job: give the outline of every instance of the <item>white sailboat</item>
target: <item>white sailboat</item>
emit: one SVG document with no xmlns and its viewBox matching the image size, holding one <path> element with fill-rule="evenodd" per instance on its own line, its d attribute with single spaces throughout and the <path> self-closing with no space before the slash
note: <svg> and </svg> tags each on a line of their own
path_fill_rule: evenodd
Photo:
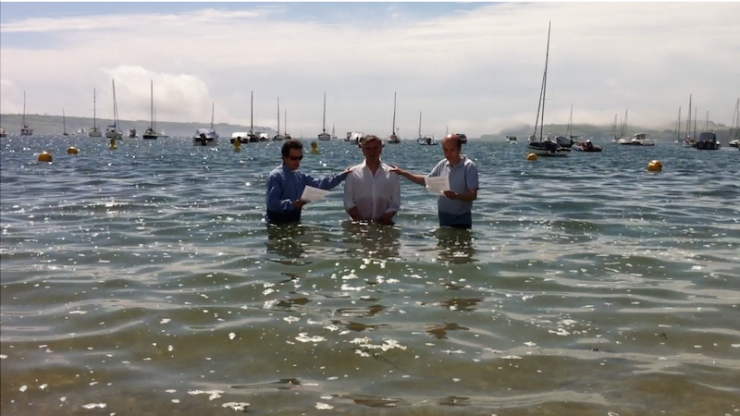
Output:
<svg viewBox="0 0 740 416">
<path fill-rule="evenodd" d="M 211 121 L 210 128 L 201 128 L 197 129 L 193 138 L 193 145 L 208 146 L 216 146 L 219 136 L 215 130 L 214 127 L 215 103 L 212 103 L 212 117 Z"/>
<path fill-rule="evenodd" d="M 544 114 L 546 95 L 547 72 L 549 60 L 549 51 L 551 24 L 549 22 L 548 29 L 548 35 L 546 55 L 546 60 L 541 89 L 541 94 L 539 100 L 536 120 L 535 124 L 534 133 L 530 138 L 530 142 L 527 145 L 527 150 L 532 153 L 539 156 L 547 156 L 564 157 L 570 155 L 571 149 L 560 146 L 553 138 L 548 136 L 544 142 L 543 139 Z M 539 126 L 539 137 L 537 137 L 537 132 Z"/>
<path fill-rule="evenodd" d="M 117 128 L 118 120 L 118 115 L 114 80 L 112 80 L 113 102 L 113 124 L 109 125 L 106 129 L 106 138 L 113 139 L 117 140 L 122 138 L 123 136 L 122 132 Z"/>
<path fill-rule="evenodd" d="M 323 132 L 318 135 L 318 140 L 323 141 L 329 141 L 331 138 L 330 134 L 327 133 L 325 128 L 326 104 L 326 93 L 324 93 L 324 103 L 323 114 L 322 131 Z"/>
<path fill-rule="evenodd" d="M 690 98 L 688 112 L 688 116 L 687 120 L 686 127 L 685 137 L 683 141 L 683 147 L 693 147 L 696 143 L 696 138 L 694 134 L 692 137 L 691 131 L 692 109 L 692 94 L 690 94 Z"/>
<path fill-rule="evenodd" d="M 395 125 L 396 121 L 396 92 L 394 92 L 394 105 L 393 114 L 392 129 L 392 133 L 387 141 L 388 143 L 392 143 L 396 144 L 400 143 L 400 140 L 396 133 L 396 129 Z"/>
<path fill-rule="evenodd" d="M 420 145 L 435 145 L 439 144 L 435 141 L 434 136 L 422 136 L 421 132 L 422 120 L 422 112 L 420 111 L 418 134 L 417 143 Z"/>
<path fill-rule="evenodd" d="M 335 133 L 335 126 L 334 123 L 332 128 L 331 139 L 336 141 L 337 137 Z"/>
<path fill-rule="evenodd" d="M 232 133 L 230 141 L 232 144 L 236 141 L 239 141 L 240 143 L 259 142 L 259 136 L 254 134 L 253 115 L 253 91 L 251 92 L 250 107 L 250 128 L 249 132 L 236 132 Z"/>
<path fill-rule="evenodd" d="M 151 140 L 157 139 L 161 134 L 155 131 L 155 120 L 153 100 L 153 80 L 150 80 L 150 126 L 146 130 L 142 136 L 142 139 Z"/>
<path fill-rule="evenodd" d="M 26 122 L 26 93 L 24 90 L 24 103 L 22 121 L 22 127 L 20 133 L 21 136 L 32 136 L 33 134 L 33 129 L 29 127 L 27 123 Z"/>
<path fill-rule="evenodd" d="M 5 129 L 0 127 L 0 138 L 7 137 L 7 133 Z"/>
<path fill-rule="evenodd" d="M 93 122 L 93 127 L 91 127 L 88 133 L 89 138 L 90 137 L 102 137 L 102 133 L 101 128 L 97 127 L 96 120 L 96 90 L 94 87 L 94 93 Z"/>
<path fill-rule="evenodd" d="M 280 134 L 280 114 L 279 97 L 277 97 L 277 126 L 276 135 L 271 139 L 274 141 L 283 141 L 285 137 L 284 136 Z"/>
</svg>

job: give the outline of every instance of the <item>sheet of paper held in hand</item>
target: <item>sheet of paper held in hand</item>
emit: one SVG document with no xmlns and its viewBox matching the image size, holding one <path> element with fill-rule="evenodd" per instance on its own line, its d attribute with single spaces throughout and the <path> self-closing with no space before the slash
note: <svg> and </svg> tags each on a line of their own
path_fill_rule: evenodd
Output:
<svg viewBox="0 0 740 416">
<path fill-rule="evenodd" d="M 328 191 L 309 186 L 305 186 L 303 193 L 300 199 L 306 201 L 310 202 L 320 200 L 328 194 Z"/>
<path fill-rule="evenodd" d="M 443 194 L 445 190 L 450 190 L 449 177 L 450 176 L 446 175 L 444 176 L 426 177 L 425 180 L 426 184 L 426 188 L 429 193 L 437 195 Z"/>
</svg>

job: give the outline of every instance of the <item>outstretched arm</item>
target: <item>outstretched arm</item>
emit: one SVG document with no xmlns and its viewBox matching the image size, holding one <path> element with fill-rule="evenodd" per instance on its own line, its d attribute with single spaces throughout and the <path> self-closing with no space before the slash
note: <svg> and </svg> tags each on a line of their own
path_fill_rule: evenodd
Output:
<svg viewBox="0 0 740 416">
<path fill-rule="evenodd" d="M 310 186 L 321 189 L 326 190 L 330 190 L 339 185 L 347 176 L 350 171 L 349 169 L 341 173 L 328 176 L 321 178 L 315 178 L 308 174 L 304 174 L 305 183 Z"/>
<path fill-rule="evenodd" d="M 403 170 L 397 167 L 393 167 L 390 171 L 398 174 L 417 184 L 424 186 L 426 185 L 425 176 L 419 175 L 414 174 Z"/>
</svg>

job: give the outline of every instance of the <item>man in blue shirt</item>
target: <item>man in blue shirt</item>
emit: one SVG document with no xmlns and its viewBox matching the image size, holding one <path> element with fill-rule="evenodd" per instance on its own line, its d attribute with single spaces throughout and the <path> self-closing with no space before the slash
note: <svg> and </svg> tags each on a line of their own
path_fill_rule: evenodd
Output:
<svg viewBox="0 0 740 416">
<path fill-rule="evenodd" d="M 478 171 L 473 161 L 460 154 L 462 144 L 458 136 L 453 133 L 446 136 L 442 142 L 445 159 L 441 160 L 427 176 L 431 177 L 448 175 L 450 190 L 444 191 L 444 195 L 439 195 L 437 200 L 439 221 L 441 226 L 448 226 L 457 228 L 468 229 L 472 227 L 472 202 L 477 199 L 477 193 L 479 186 Z M 426 186 L 425 176 L 416 175 L 396 167 L 393 171 L 418 184 Z"/>
<path fill-rule="evenodd" d="M 308 201 L 299 200 L 303 194 L 306 185 L 325 190 L 331 190 L 342 182 L 350 171 L 347 170 L 341 173 L 318 179 L 298 171 L 303 155 L 303 145 L 299 140 L 293 139 L 284 142 L 282 148 L 282 165 L 270 172 L 267 183 L 266 198 L 267 202 L 266 219 L 268 223 L 280 224 L 300 221 L 302 208 Z"/>
</svg>

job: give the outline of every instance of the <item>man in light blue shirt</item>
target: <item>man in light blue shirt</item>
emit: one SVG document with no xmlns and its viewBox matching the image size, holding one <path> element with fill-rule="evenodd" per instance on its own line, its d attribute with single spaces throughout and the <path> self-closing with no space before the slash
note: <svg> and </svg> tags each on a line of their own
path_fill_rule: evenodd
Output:
<svg viewBox="0 0 740 416">
<path fill-rule="evenodd" d="M 280 166 L 271 171 L 268 178 L 266 196 L 267 202 L 266 219 L 268 223 L 280 224 L 300 221 L 302 207 L 308 202 L 301 199 L 306 185 L 325 190 L 330 190 L 339 185 L 347 176 L 350 170 L 323 178 L 315 178 L 298 170 L 303 156 L 303 144 L 298 140 L 292 139 L 284 142 L 281 150 L 283 162 Z"/>
<path fill-rule="evenodd" d="M 473 201 L 477 199 L 477 193 L 479 186 L 478 171 L 473 161 L 460 154 L 462 144 L 458 136 L 453 133 L 446 136 L 442 142 L 445 159 L 441 160 L 428 175 L 428 177 L 445 176 L 449 177 L 450 190 L 444 191 L 444 195 L 440 195 L 437 200 L 439 221 L 440 225 L 458 228 L 467 229 L 472 227 L 472 209 Z M 395 168 L 393 171 L 418 184 L 426 186 L 425 176 L 417 175 Z"/>
</svg>

